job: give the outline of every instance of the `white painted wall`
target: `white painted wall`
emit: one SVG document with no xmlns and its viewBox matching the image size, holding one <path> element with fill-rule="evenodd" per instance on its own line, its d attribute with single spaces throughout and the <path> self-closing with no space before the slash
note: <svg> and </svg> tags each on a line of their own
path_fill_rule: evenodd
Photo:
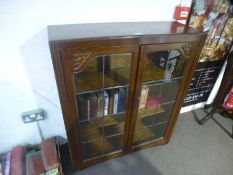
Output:
<svg viewBox="0 0 233 175">
<path fill-rule="evenodd" d="M 22 112 L 39 108 L 47 110 L 48 118 L 40 123 L 45 137 L 56 135 L 66 136 L 57 90 L 47 39 L 47 25 L 61 24 L 103 22 L 132 21 L 166 21 L 173 20 L 174 7 L 179 4 L 181 0 L 119 0 L 115 1 L 103 0 L 42 0 L 38 1 L 22 0 L 1 0 L 0 3 L 0 152 L 6 151 L 16 144 L 34 144 L 40 142 L 40 138 L 36 124 L 23 124 L 21 117 Z M 191 0 L 186 0 L 181 3 L 190 6 Z"/>
</svg>

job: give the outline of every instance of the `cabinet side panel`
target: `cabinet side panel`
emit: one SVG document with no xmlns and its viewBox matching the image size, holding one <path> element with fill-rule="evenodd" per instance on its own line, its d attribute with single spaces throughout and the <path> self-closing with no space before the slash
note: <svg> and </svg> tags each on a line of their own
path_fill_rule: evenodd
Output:
<svg viewBox="0 0 233 175">
<path fill-rule="evenodd" d="M 63 70 L 63 64 L 61 58 L 60 50 L 56 43 L 50 42 L 49 44 L 51 52 L 52 59 L 55 76 L 58 90 L 59 97 L 61 105 L 63 115 L 66 131 L 69 147 L 69 151 L 72 162 L 74 169 L 80 169 L 80 159 L 78 155 L 80 155 L 80 151 L 77 146 L 77 143 L 75 143 L 75 136 L 73 131 L 72 133 L 72 125 L 69 113 L 69 107 L 67 93 L 66 85 L 65 80 L 65 76 Z"/>
</svg>

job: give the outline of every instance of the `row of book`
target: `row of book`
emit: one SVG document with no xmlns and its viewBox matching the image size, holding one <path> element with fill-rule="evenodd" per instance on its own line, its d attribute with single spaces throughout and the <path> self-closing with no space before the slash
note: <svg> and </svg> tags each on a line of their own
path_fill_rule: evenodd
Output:
<svg viewBox="0 0 233 175">
<path fill-rule="evenodd" d="M 158 104 L 162 104 L 167 102 L 167 98 L 164 96 L 157 96 L 150 93 L 149 92 L 150 88 L 147 86 L 143 86 L 141 92 L 141 94 L 139 102 L 139 110 L 142 109 L 147 109 L 156 108 Z"/>
<path fill-rule="evenodd" d="M 118 88 L 106 90 L 95 92 L 77 95 L 78 112 L 80 121 L 85 120 L 90 120 L 94 118 L 106 116 L 107 115 L 120 113 L 125 111 L 126 104 L 127 88 L 120 87 L 122 88 Z"/>
<path fill-rule="evenodd" d="M 57 153 L 56 143 L 54 138 L 50 138 L 45 140 L 38 146 L 32 147 L 25 147 L 20 145 L 15 147 L 9 152 L 0 156 L 0 175 L 62 175 L 61 165 L 59 160 L 58 151 Z"/>
</svg>

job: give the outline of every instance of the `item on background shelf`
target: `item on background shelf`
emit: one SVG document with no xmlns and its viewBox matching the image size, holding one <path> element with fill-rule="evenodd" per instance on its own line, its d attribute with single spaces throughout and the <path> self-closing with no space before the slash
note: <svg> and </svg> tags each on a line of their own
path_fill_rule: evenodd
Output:
<svg viewBox="0 0 233 175">
<path fill-rule="evenodd" d="M 146 108 L 151 109 L 152 108 L 156 108 L 156 107 L 158 103 L 158 101 L 153 97 L 148 96 L 146 102 Z"/>
<path fill-rule="evenodd" d="M 223 107 L 227 110 L 233 110 L 233 86 L 232 86 L 229 92 L 225 98 L 223 103 Z"/>
<path fill-rule="evenodd" d="M 155 108 L 158 104 L 163 104 L 167 102 L 167 98 L 164 96 L 158 96 L 160 97 L 156 96 L 148 96 L 147 99 L 146 104 L 146 108 L 151 109 L 151 108 Z"/>
<path fill-rule="evenodd" d="M 12 149 L 11 154 L 11 167 L 10 174 L 13 175 L 24 175 L 24 169 L 25 155 L 24 157 L 25 153 L 25 149 L 24 147 L 20 145 L 21 146 L 17 146 Z"/>
<path fill-rule="evenodd" d="M 0 175 L 3 175 L 4 175 L 6 162 L 6 157 L 7 156 L 3 155 L 0 157 L 0 162 L 1 168 Z M 1 173 L 2 173 L 3 174 L 1 174 Z"/>
<path fill-rule="evenodd" d="M 219 60 L 223 60 L 227 54 L 230 49 L 233 39 L 233 18 L 232 16 L 228 18 L 224 28 L 223 33 L 222 33 L 218 43 L 217 46 L 216 45 L 214 52 L 215 50 L 215 57 L 219 59 Z"/>
<path fill-rule="evenodd" d="M 56 144 L 54 138 L 50 138 L 43 140 L 41 144 L 42 158 L 43 163 L 45 170 L 49 171 L 50 170 L 59 168 L 60 164 L 60 163 L 57 153 Z"/>
<path fill-rule="evenodd" d="M 103 93 L 102 92 L 98 92 L 97 95 L 98 110 L 98 117 L 103 117 L 104 113 L 104 106 Z"/>
<path fill-rule="evenodd" d="M 90 102 L 89 95 L 87 94 L 81 94 L 83 95 L 79 95 L 77 96 L 78 108 L 79 119 L 80 121 L 85 120 L 90 120 Z"/>
<path fill-rule="evenodd" d="M 45 171 L 45 170 L 42 159 L 41 151 L 31 151 L 26 154 L 26 175 L 39 175 L 44 173 Z"/>
<path fill-rule="evenodd" d="M 117 114 L 118 103 L 119 93 L 119 89 L 114 89 L 114 99 L 113 110 L 113 114 Z"/>
<path fill-rule="evenodd" d="M 161 104 L 163 104 L 167 102 L 168 101 L 166 96 L 160 96 L 158 99 L 158 103 Z"/>
<path fill-rule="evenodd" d="M 143 86 L 141 92 L 141 94 L 139 104 L 139 109 L 144 109 L 146 104 L 147 96 L 148 96 L 149 88 L 147 86 Z"/>
<path fill-rule="evenodd" d="M 206 31 L 210 29 L 213 23 L 219 14 L 220 13 L 214 12 L 210 12 L 208 16 L 208 18 L 204 27 L 204 31 Z"/>
<path fill-rule="evenodd" d="M 92 93 L 92 95 L 91 93 L 89 97 L 90 101 L 90 119 L 96 118 L 98 115 L 98 103 L 97 99 L 98 101 L 96 93 Z"/>
<path fill-rule="evenodd" d="M 3 175 L 2 166 L 0 161 L 0 175 Z"/>
<path fill-rule="evenodd" d="M 114 90 L 108 90 L 109 100 L 109 108 L 108 106 L 109 110 L 109 114 L 113 114 L 114 100 Z"/>
<path fill-rule="evenodd" d="M 6 156 L 5 165 L 5 174 L 3 175 L 10 175 L 11 161 L 11 152 L 8 152 Z"/>
<path fill-rule="evenodd" d="M 124 88 L 119 88 L 119 95 L 118 100 L 117 113 L 123 112 L 125 109 L 125 97 L 126 93 Z"/>
<path fill-rule="evenodd" d="M 190 9 L 190 7 L 183 6 L 179 5 L 180 6 L 176 6 L 175 11 L 174 18 L 177 20 L 187 20 L 189 15 Z"/>
<path fill-rule="evenodd" d="M 167 63 L 166 70 L 165 68 L 164 80 L 167 81 L 171 81 L 172 75 L 174 71 L 177 64 L 177 61 L 180 55 L 179 51 L 175 50 L 171 50 L 173 51 L 170 51 L 169 55 L 169 59 Z"/>
<path fill-rule="evenodd" d="M 219 19 L 216 19 L 213 23 L 213 24 L 210 29 L 209 33 L 208 33 L 205 45 L 207 45 L 209 47 L 216 47 L 218 42 L 219 42 L 219 37 L 220 39 L 223 30 L 225 26 L 225 24 L 228 18 L 228 15 L 226 14 L 220 14 L 218 18 Z"/>
<path fill-rule="evenodd" d="M 105 116 L 108 115 L 109 100 L 109 98 L 108 94 L 106 90 L 104 90 L 104 114 Z"/>
</svg>

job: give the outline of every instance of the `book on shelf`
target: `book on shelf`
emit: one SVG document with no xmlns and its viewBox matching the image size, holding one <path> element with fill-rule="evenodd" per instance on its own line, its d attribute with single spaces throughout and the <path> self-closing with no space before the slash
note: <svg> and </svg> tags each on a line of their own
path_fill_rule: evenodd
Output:
<svg viewBox="0 0 233 175">
<path fill-rule="evenodd" d="M 139 109 L 144 109 L 146 104 L 147 96 L 148 96 L 149 88 L 147 86 L 143 86 L 141 92 L 141 94 L 139 102 Z"/>
<path fill-rule="evenodd" d="M 123 112 L 125 109 L 125 97 L 126 93 L 124 88 L 122 86 L 120 89 L 119 87 L 118 98 L 117 113 Z"/>
<path fill-rule="evenodd" d="M 112 89 L 107 91 L 109 96 L 109 108 L 108 106 L 109 110 L 109 114 L 113 114 L 114 98 L 114 90 Z"/>
<path fill-rule="evenodd" d="M 108 94 L 106 90 L 104 90 L 104 114 L 105 116 L 108 115 L 109 100 L 109 98 Z"/>
<path fill-rule="evenodd" d="M 155 108 L 156 106 L 160 104 L 160 105 L 163 104 L 167 102 L 167 98 L 164 96 L 158 96 L 154 95 L 156 96 L 148 96 L 146 102 L 146 108 L 151 109 L 151 108 Z"/>
<path fill-rule="evenodd" d="M 156 98 L 149 96 L 148 95 L 146 102 L 146 108 L 150 109 L 155 108 L 156 108 L 156 107 L 158 103 L 158 100 L 157 102 Z"/>
<path fill-rule="evenodd" d="M 0 174 L 3 175 L 4 175 L 6 162 L 6 155 L 2 155 L 0 158 L 0 162 L 1 168 Z M 3 174 L 1 174 L 1 173 L 2 173 Z"/>
<path fill-rule="evenodd" d="M 10 174 L 13 175 L 24 175 L 24 169 L 25 155 L 24 157 L 25 153 L 25 147 L 20 145 L 18 146 L 16 146 L 12 149 L 11 154 L 11 165 Z"/>
<path fill-rule="evenodd" d="M 103 99 L 104 101 L 103 97 L 103 93 L 101 92 L 97 92 L 97 102 L 98 110 L 97 114 L 98 112 L 98 117 L 103 117 L 104 111 L 104 103 Z"/>
<path fill-rule="evenodd" d="M 77 96 L 78 108 L 79 119 L 80 121 L 85 120 L 90 120 L 90 102 L 89 95 L 87 94 L 82 94 Z"/>
<path fill-rule="evenodd" d="M 55 140 L 54 138 L 49 138 L 44 140 L 43 140 L 41 144 L 42 158 L 43 164 L 46 171 L 47 169 L 47 171 L 59 168 L 60 164 L 59 158 L 58 157 L 56 145 Z"/>
<path fill-rule="evenodd" d="M 5 170 L 4 173 L 5 171 L 4 175 L 10 175 L 11 159 L 11 152 L 8 152 L 6 156 L 5 165 Z"/>
<path fill-rule="evenodd" d="M 113 114 L 117 114 L 118 102 L 119 93 L 119 89 L 114 89 L 114 98 L 113 102 L 114 100 L 113 107 Z"/>
<path fill-rule="evenodd" d="M 45 170 L 42 159 L 41 151 L 33 151 L 35 150 L 32 151 L 27 153 L 26 156 L 26 175 L 40 175 L 44 173 L 45 171 Z"/>
<path fill-rule="evenodd" d="M 89 97 L 90 101 L 90 119 L 96 118 L 98 114 L 98 100 L 97 102 L 98 99 L 96 93 L 91 93 Z"/>
<path fill-rule="evenodd" d="M 3 175 L 2 166 L 0 161 L 0 175 Z"/>
</svg>

